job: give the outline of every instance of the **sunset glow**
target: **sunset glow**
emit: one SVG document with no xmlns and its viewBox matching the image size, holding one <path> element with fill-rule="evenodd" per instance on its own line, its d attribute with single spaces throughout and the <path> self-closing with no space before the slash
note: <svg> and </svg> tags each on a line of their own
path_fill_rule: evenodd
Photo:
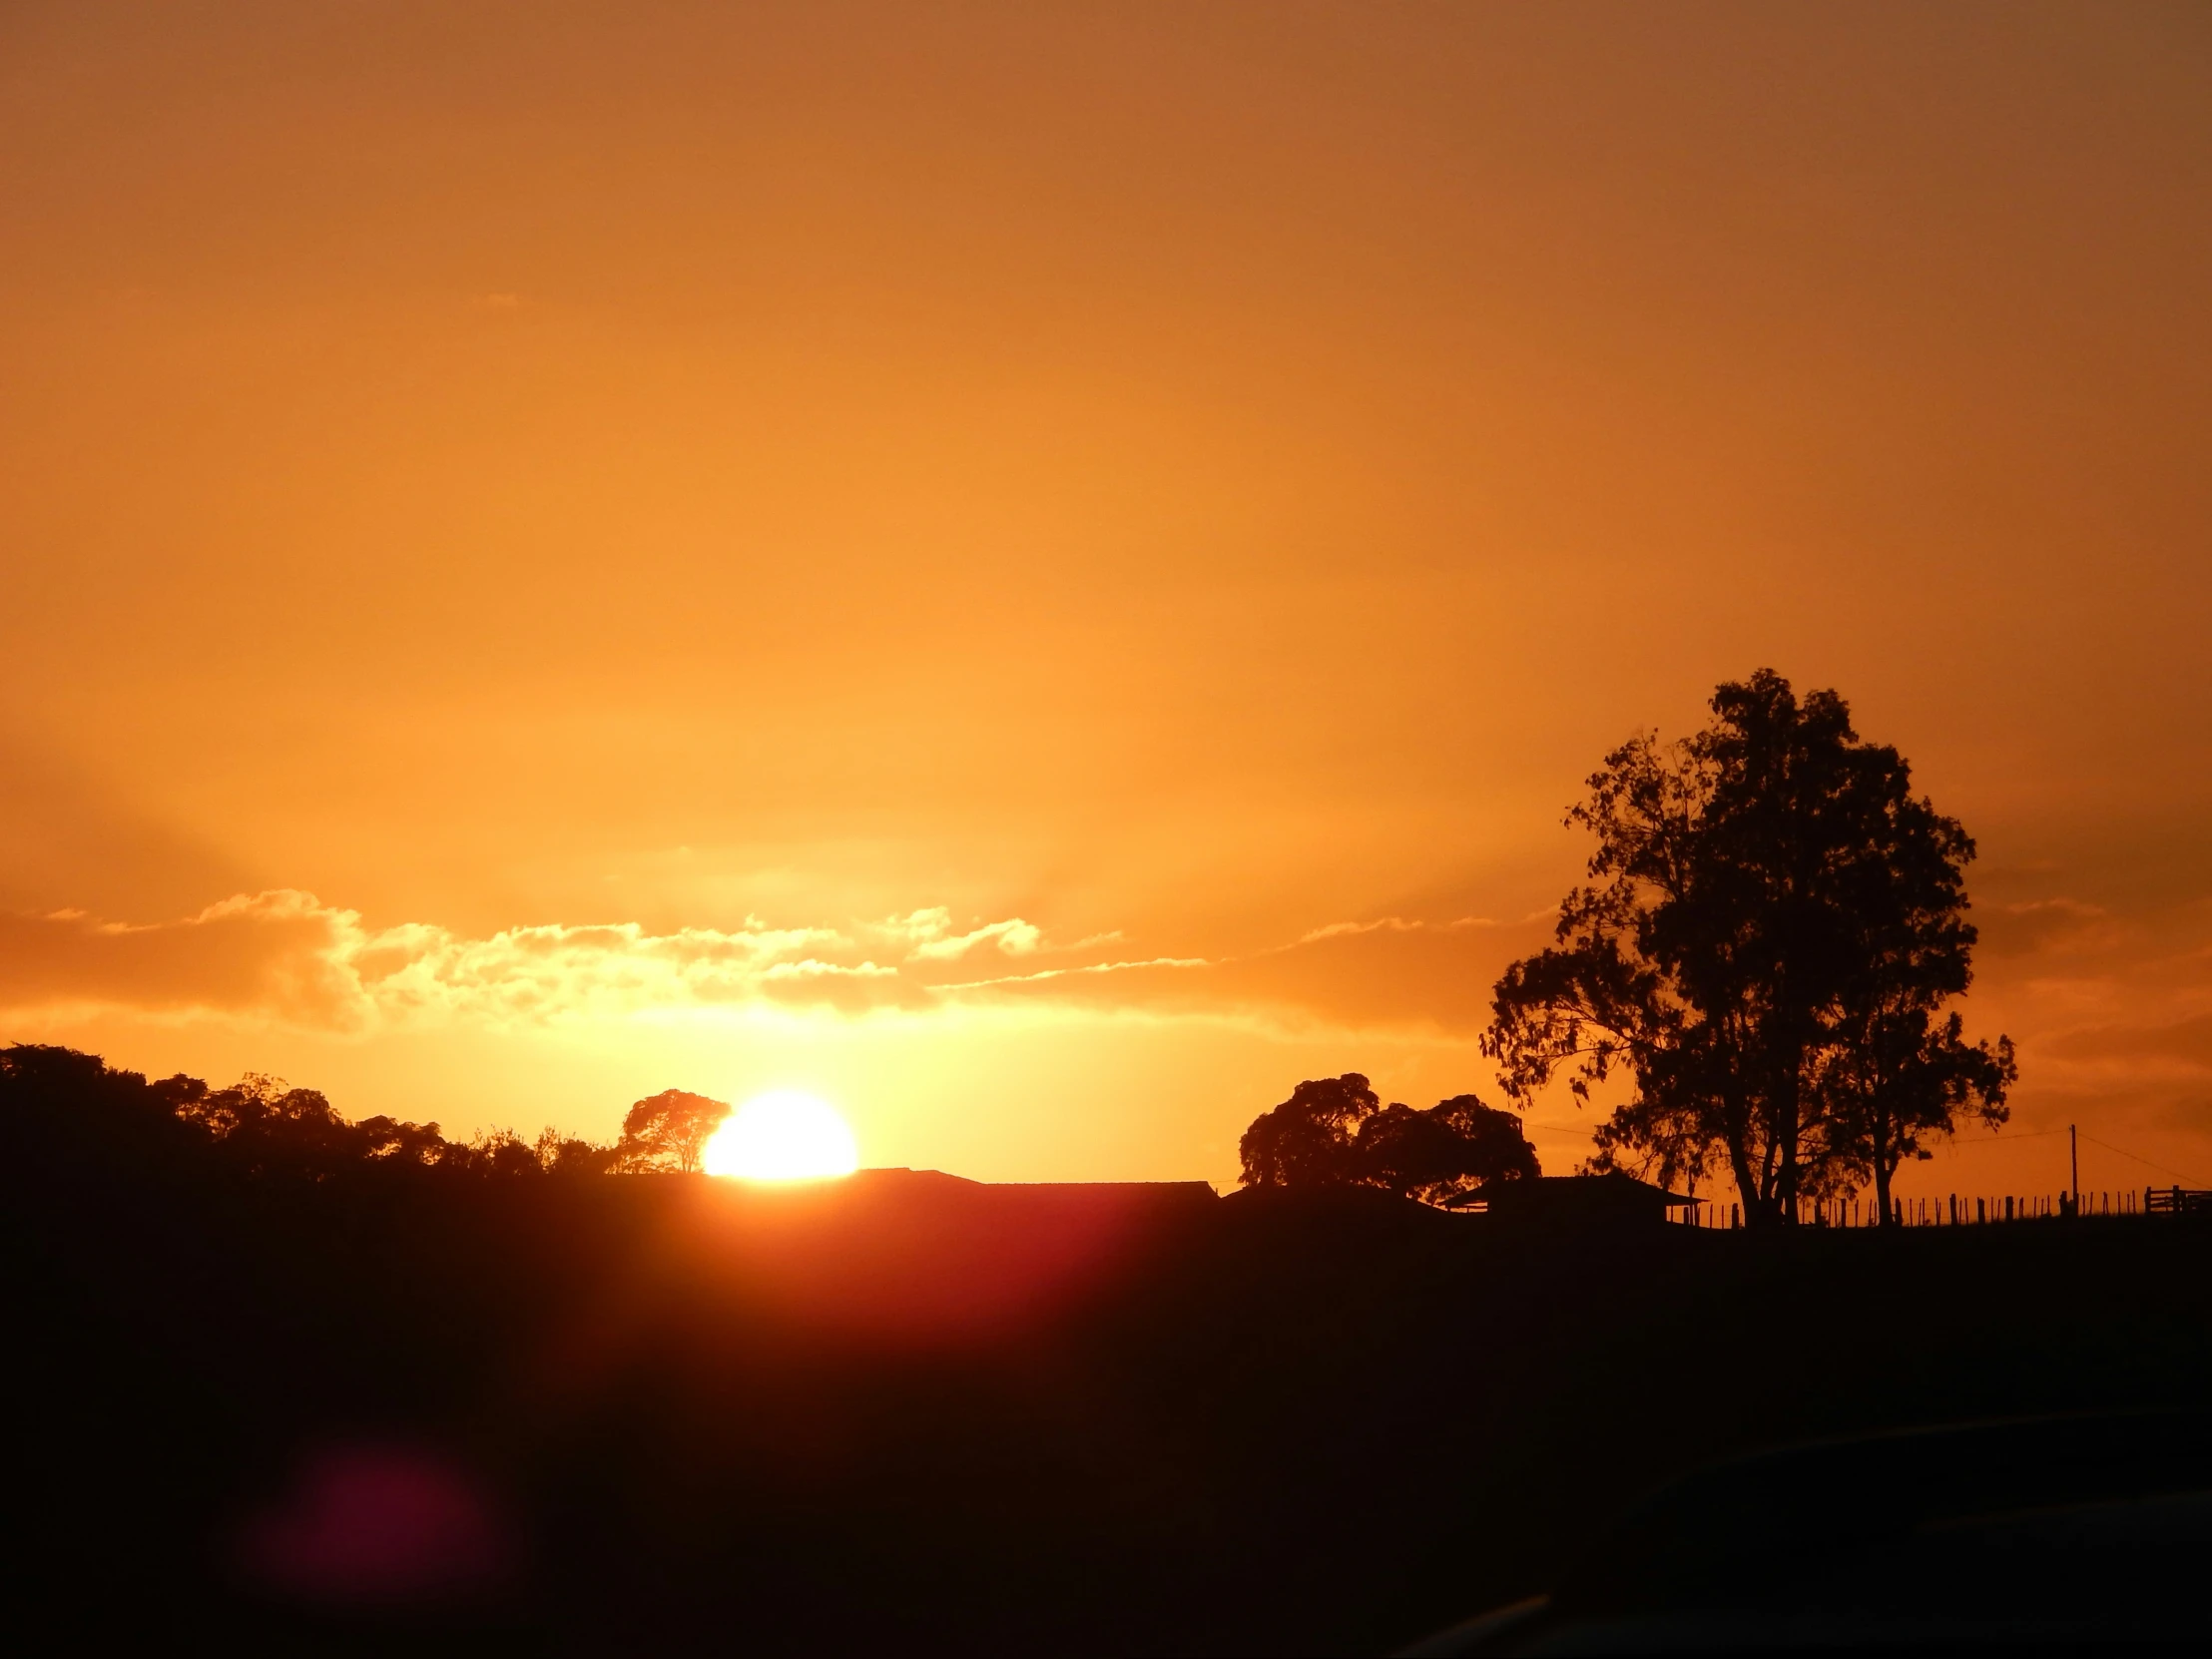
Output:
<svg viewBox="0 0 2212 1659">
<path fill-rule="evenodd" d="M 850 1174 L 859 1164 L 853 1133 L 831 1106 L 813 1095 L 793 1089 L 761 1094 L 741 1105 L 712 1135 L 703 1149 L 703 1165 L 707 1175 L 773 1182 L 818 1180 Z"/>
<path fill-rule="evenodd" d="M 2212 1102 L 2212 0 L 3 0 L 0 15 L 0 1122 L 9 1252 L 21 1616 L 76 1649 L 504 1645 L 623 1653 L 1494 1654 L 2212 1646 L 2201 1537 L 2211 1506 Z"/>
<path fill-rule="evenodd" d="M 2204 559 L 2212 369 L 2203 205 L 2212 184 L 2206 9 L 1838 7 L 746 8 L 291 7 L 245 0 L 213 10 L 56 5 L 9 12 L 0 217 L 0 500 L 10 597 L 0 618 L 0 1036 L 78 1046 L 156 1075 L 280 1072 L 363 1114 L 419 1113 L 462 1135 L 525 1121 L 609 1141 L 629 1101 L 713 1078 L 716 1099 L 818 1077 L 878 1159 L 1007 1179 L 1236 1177 L 1238 1135 L 1298 1079 L 1362 1070 L 1392 1100 L 1497 1091 L 1478 1041 L 1499 971 L 1539 947 L 1588 849 L 1559 820 L 1599 757 L 1637 730 L 1689 731 L 1716 684 L 1761 665 L 1839 691 L 1975 838 L 1976 1017 L 2020 1042 L 2015 1141 L 1943 1149 L 1908 1183 L 2041 1182 L 2064 1124 L 2102 1124 L 2083 1156 L 2108 1187 L 2212 1169 L 2212 562 Z M 1594 1116 L 1559 1090 L 1530 1115 L 1547 1168 L 1585 1157 Z"/>
</svg>

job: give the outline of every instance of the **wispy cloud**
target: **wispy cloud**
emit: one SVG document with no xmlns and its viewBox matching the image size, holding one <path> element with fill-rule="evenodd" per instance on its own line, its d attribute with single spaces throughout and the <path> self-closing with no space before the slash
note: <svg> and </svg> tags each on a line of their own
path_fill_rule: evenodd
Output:
<svg viewBox="0 0 2212 1659">
<path fill-rule="evenodd" d="M 863 943 L 831 927 L 691 928 L 656 934 L 635 923 L 523 926 L 473 938 L 427 922 L 371 929 L 355 911 L 323 904 L 311 893 L 286 889 L 232 897 L 185 918 L 148 925 L 106 922 L 72 911 L 0 919 L 0 1007 L 123 1006 L 154 1012 L 262 1016 L 298 1024 L 349 1030 L 454 1019 L 550 1021 L 666 1009 L 764 1002 L 870 1005 L 912 994 L 895 965 L 875 961 Z"/>
<path fill-rule="evenodd" d="M 1203 968 L 1218 965 L 1213 959 L 1202 957 L 1180 957 L 1163 956 L 1137 960 L 1115 961 L 1051 968 L 1020 974 L 942 984 L 934 988 L 943 992 L 970 991 L 1002 986 L 1026 985 L 1075 976 L 1098 976 L 1154 968 Z"/>
<path fill-rule="evenodd" d="M 1471 915 L 1443 921 L 1430 921 L 1389 915 L 1366 921 L 1338 921 L 1315 928 L 1305 933 L 1294 944 L 1278 948 L 1291 949 L 1332 938 L 1382 932 L 1451 932 L 1471 928 L 1494 928 L 1502 924 L 1491 918 Z M 1523 920 L 1536 919 L 1553 913 L 1547 909 Z"/>
<path fill-rule="evenodd" d="M 906 940 L 908 960 L 957 960 L 976 947 L 991 942 L 1006 955 L 1025 955 L 1036 951 L 1045 943 L 1042 930 L 1019 916 L 983 923 L 963 933 L 953 933 L 950 912 L 943 906 L 915 910 L 904 917 L 893 917 L 878 926 L 889 937 Z"/>
<path fill-rule="evenodd" d="M 652 931 L 635 922 L 521 925 L 478 936 L 423 921 L 378 927 L 305 891 L 283 889 L 231 897 L 191 915 L 153 924 L 108 922 L 76 910 L 0 917 L 0 1009 L 117 1008 L 166 1017 L 218 1016 L 352 1032 L 453 1023 L 548 1024 L 760 1006 L 860 1012 L 1013 998 L 1103 1008 L 1278 1018 L 1341 1025 L 1471 1029 L 1485 1017 L 1489 984 L 1514 943 L 1510 928 L 1479 917 L 1427 921 L 1396 916 L 1314 927 L 1286 944 L 1223 956 L 1171 950 L 1131 953 L 1118 929 L 1055 945 L 1041 926 L 1017 915 L 957 924 L 944 905 L 849 924 L 773 925 L 751 916 L 742 927 Z"/>
</svg>

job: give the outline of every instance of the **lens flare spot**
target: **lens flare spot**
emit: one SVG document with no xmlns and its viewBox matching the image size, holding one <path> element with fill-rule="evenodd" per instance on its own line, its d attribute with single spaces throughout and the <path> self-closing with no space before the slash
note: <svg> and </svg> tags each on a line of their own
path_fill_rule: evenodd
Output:
<svg viewBox="0 0 2212 1659">
<path fill-rule="evenodd" d="M 850 1174 L 858 1165 L 857 1147 L 851 1131 L 833 1108 L 816 1096 L 797 1090 L 777 1090 L 746 1101 L 717 1128 L 702 1149 L 703 1168 L 710 1175 L 765 1181 L 815 1180 Z"/>
</svg>

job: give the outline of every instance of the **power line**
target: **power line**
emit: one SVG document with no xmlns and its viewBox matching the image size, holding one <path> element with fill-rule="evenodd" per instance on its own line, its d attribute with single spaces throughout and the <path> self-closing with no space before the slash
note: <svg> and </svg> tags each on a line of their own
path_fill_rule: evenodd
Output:
<svg viewBox="0 0 2212 1659">
<path fill-rule="evenodd" d="M 2008 1134 L 2000 1134 L 1953 1139 L 1949 1144 L 1951 1150 L 1960 1150 L 2000 1142 L 2009 1142 L 2031 1138 L 2040 1138 L 2066 1133 L 2063 1128 L 2044 1131 L 2025 1131 Z"/>
<path fill-rule="evenodd" d="M 2032 1138 L 2042 1138 L 2068 1133 L 2064 1128 L 2041 1131 L 2026 1131 L 1956 1140 L 1950 1143 L 1949 1150 L 1957 1151 L 2001 1141 L 2008 1142 Z M 2193 1185 L 2198 1184 L 2198 1178 L 2127 1151 L 2084 1132 L 2080 1132 L 2080 1138 L 2145 1166 L 2176 1177 Z"/>
<path fill-rule="evenodd" d="M 2174 1176 L 2193 1185 L 2201 1185 L 2199 1178 L 2141 1157 L 2083 1132 L 2081 1138 L 2151 1168 Z"/>
</svg>

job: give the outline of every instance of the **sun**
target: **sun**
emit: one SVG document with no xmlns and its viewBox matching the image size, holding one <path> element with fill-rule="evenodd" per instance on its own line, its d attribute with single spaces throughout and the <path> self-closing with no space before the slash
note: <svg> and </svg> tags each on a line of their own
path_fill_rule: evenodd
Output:
<svg viewBox="0 0 2212 1659">
<path fill-rule="evenodd" d="M 707 1174 L 763 1181 L 811 1180 L 848 1175 L 858 1166 L 857 1146 L 850 1130 L 834 1109 L 815 1095 L 795 1090 L 775 1090 L 746 1101 L 717 1128 L 702 1148 L 702 1163 Z"/>
</svg>

